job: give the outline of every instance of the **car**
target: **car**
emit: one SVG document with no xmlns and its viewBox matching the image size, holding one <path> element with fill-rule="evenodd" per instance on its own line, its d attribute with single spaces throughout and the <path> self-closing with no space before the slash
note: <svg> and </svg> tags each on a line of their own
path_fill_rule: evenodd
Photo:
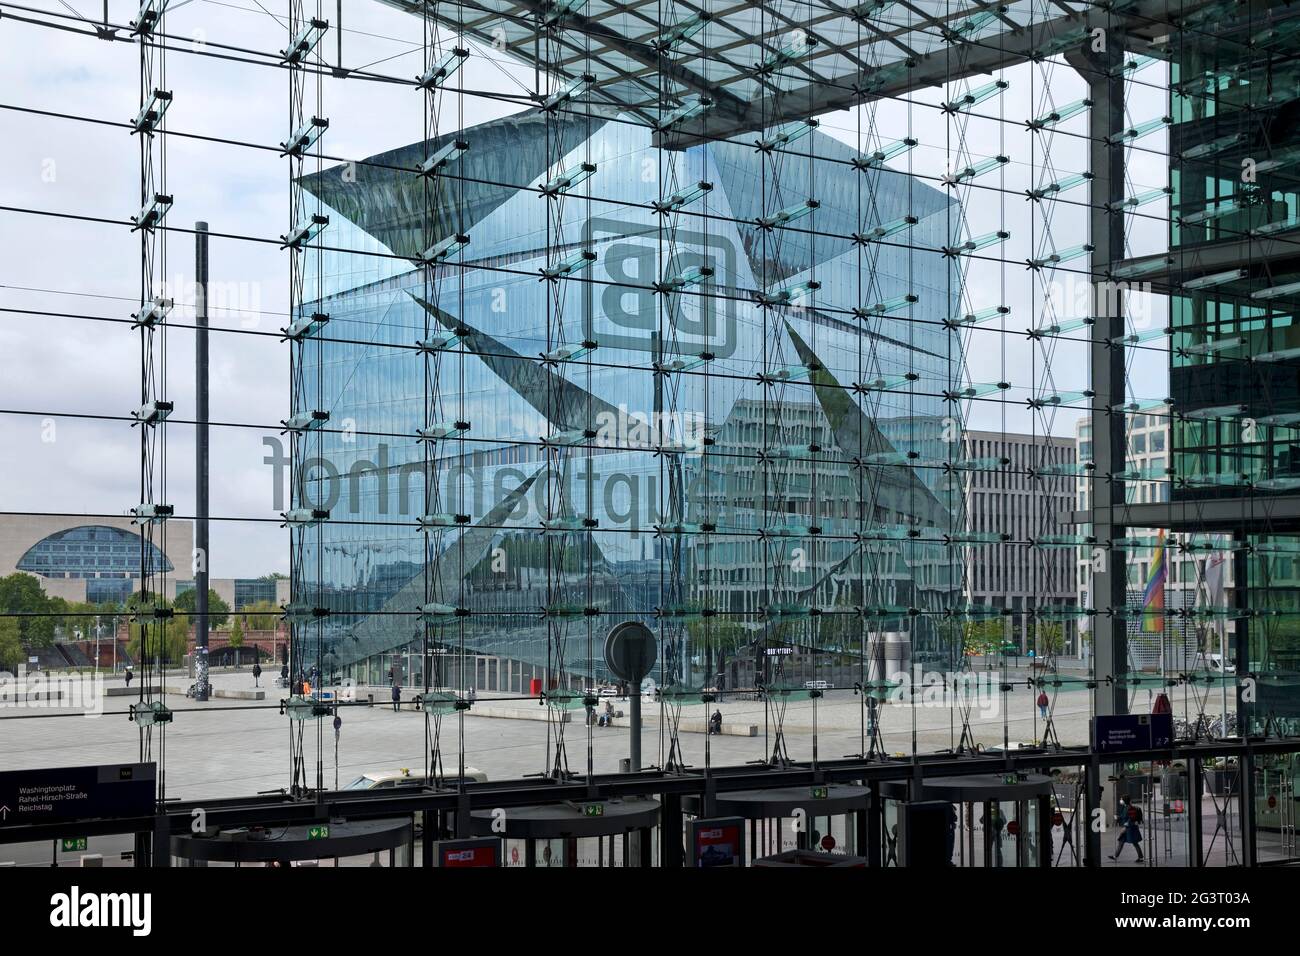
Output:
<svg viewBox="0 0 1300 956">
<path fill-rule="evenodd" d="M 412 775 L 409 768 L 402 768 L 398 770 L 374 772 L 368 772 L 358 777 L 346 785 L 341 789 L 350 791 L 387 789 L 405 786 L 418 786 L 426 784 L 423 775 Z M 462 778 L 467 782 L 486 782 L 488 778 L 486 774 L 472 767 L 466 767 Z M 444 782 L 449 783 L 460 782 L 453 773 L 444 776 Z"/>
<path fill-rule="evenodd" d="M 1196 667 L 1205 669 L 1213 673 L 1236 674 L 1236 664 L 1230 660 L 1225 664 L 1222 654 L 1216 653 L 1198 653 L 1196 663 Z"/>
</svg>

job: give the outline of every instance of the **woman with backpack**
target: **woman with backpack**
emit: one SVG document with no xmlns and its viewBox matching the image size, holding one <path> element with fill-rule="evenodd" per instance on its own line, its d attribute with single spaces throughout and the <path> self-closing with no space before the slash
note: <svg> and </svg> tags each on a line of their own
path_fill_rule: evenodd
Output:
<svg viewBox="0 0 1300 956">
<path fill-rule="evenodd" d="M 1130 804 L 1127 800 L 1121 799 L 1119 808 L 1120 812 L 1121 831 L 1117 844 L 1115 853 L 1109 856 L 1111 860 L 1117 862 L 1120 854 L 1126 844 L 1134 845 L 1137 855 L 1137 860 L 1139 864 L 1144 862 L 1145 858 L 1141 847 L 1142 837 L 1140 826 L 1142 822 L 1142 814 L 1140 808 Z"/>
</svg>

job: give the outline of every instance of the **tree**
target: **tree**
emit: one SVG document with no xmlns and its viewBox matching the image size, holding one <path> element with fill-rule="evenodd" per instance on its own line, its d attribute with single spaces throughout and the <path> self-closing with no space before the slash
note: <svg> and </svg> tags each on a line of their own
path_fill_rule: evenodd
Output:
<svg viewBox="0 0 1300 956">
<path fill-rule="evenodd" d="M 0 668 L 15 670 L 20 663 L 26 658 L 20 637 L 19 620 L 12 617 L 0 618 Z"/>
<path fill-rule="evenodd" d="M 137 618 L 130 624 L 127 651 L 139 661 L 142 656 L 142 642 L 146 625 L 150 628 L 149 636 L 151 643 L 161 638 L 161 647 L 149 646 L 148 658 L 160 657 L 164 663 L 180 663 L 188 650 L 189 635 L 188 618 L 179 615 L 155 620 L 154 613 L 155 607 L 168 608 L 170 604 L 164 600 L 154 601 L 152 593 L 147 592 L 135 592 L 127 600 L 127 612 Z"/>
<path fill-rule="evenodd" d="M 233 619 L 228 636 L 228 646 L 236 650 L 236 662 L 238 665 L 240 656 L 239 649 L 243 647 L 244 643 L 244 633 L 240 618 L 237 616 Z"/>
<path fill-rule="evenodd" d="M 65 602 L 63 609 L 64 616 L 59 624 L 65 639 L 93 639 L 94 635 L 95 615 L 100 613 L 98 605 L 87 602 Z"/>
<path fill-rule="evenodd" d="M 1064 648 L 1065 642 L 1063 625 L 1059 622 L 1036 620 L 1033 626 L 1033 647 L 1037 656 L 1042 657 L 1060 654 Z"/>
<path fill-rule="evenodd" d="M 242 614 L 251 629 L 262 631 L 274 630 L 282 610 L 269 601 L 263 600 L 242 607 Z"/>
<path fill-rule="evenodd" d="M 962 633 L 963 647 L 966 653 L 978 655 L 992 655 L 997 653 L 1003 645 L 1005 636 L 1003 619 L 999 617 L 985 620 L 968 620 L 963 623 Z"/>
<path fill-rule="evenodd" d="M 151 624 L 150 641 L 157 640 L 161 634 L 162 648 L 151 648 L 148 657 L 160 657 L 165 664 L 180 664 L 188 650 L 189 629 L 176 618 L 165 619 L 160 627 Z M 142 656 L 142 639 L 145 622 L 135 622 L 130 627 L 130 635 L 126 649 L 135 659 L 140 660 Z"/>
<path fill-rule="evenodd" d="M 215 628 L 224 626 L 229 621 L 230 607 L 214 590 L 208 589 L 208 616 L 209 624 Z M 197 589 L 192 588 L 177 595 L 173 605 L 178 614 L 184 617 L 188 624 L 194 624 L 197 599 Z"/>
<path fill-rule="evenodd" d="M 0 579 L 0 612 L 22 615 L 18 620 L 20 639 L 25 644 L 36 647 L 49 647 L 53 642 L 58 622 L 54 616 L 51 601 L 42 588 L 38 578 L 23 572 L 16 572 Z"/>
<path fill-rule="evenodd" d="M 728 657 L 736 654 L 738 650 L 750 641 L 754 635 L 735 620 L 725 617 L 712 615 L 707 618 L 702 616 L 688 620 L 685 626 L 689 654 L 702 654 L 703 680 L 706 685 L 711 684 L 716 674 L 724 671 Z M 704 610 L 704 605 L 697 601 L 686 603 L 685 610 L 692 613 Z"/>
</svg>

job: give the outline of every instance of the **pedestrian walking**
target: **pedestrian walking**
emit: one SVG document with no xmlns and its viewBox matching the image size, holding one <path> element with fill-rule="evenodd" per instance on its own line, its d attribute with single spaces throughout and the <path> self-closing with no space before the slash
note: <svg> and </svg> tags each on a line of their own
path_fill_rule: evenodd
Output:
<svg viewBox="0 0 1300 956">
<path fill-rule="evenodd" d="M 128 689 L 133 678 L 133 674 L 129 666 L 125 669 L 124 676 L 125 684 Z"/>
<path fill-rule="evenodd" d="M 993 850 L 993 865 L 999 868 L 1003 866 L 1003 838 L 1006 821 L 997 803 L 992 803 L 988 812 L 981 817 L 981 824 L 984 828 L 986 842 L 990 842 Z"/>
<path fill-rule="evenodd" d="M 399 684 L 395 683 L 392 686 L 391 696 L 393 709 L 394 712 L 400 712 L 401 689 Z"/>
<path fill-rule="evenodd" d="M 1037 699 L 1037 703 L 1042 719 L 1046 720 L 1048 716 L 1048 711 L 1050 702 L 1045 690 L 1040 692 Z"/>
<path fill-rule="evenodd" d="M 254 677 L 255 687 L 261 686 L 259 682 L 262 671 L 259 663 L 255 661 L 252 669 L 252 673 Z"/>
<path fill-rule="evenodd" d="M 1121 830 L 1114 854 L 1110 855 L 1109 859 L 1118 862 L 1121 853 L 1125 845 L 1130 844 L 1134 846 L 1139 864 L 1145 860 L 1141 844 L 1143 838 L 1140 829 L 1142 821 L 1142 814 L 1140 808 L 1131 804 L 1122 798 L 1119 807 L 1119 818 L 1121 822 Z"/>
</svg>

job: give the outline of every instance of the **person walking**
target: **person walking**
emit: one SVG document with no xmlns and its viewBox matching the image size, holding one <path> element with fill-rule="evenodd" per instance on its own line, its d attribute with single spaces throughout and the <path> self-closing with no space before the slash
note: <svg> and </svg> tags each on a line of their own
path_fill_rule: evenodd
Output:
<svg viewBox="0 0 1300 956">
<path fill-rule="evenodd" d="M 956 866 L 952 861 L 955 850 L 959 821 L 959 817 L 956 806 L 948 803 L 946 812 L 947 826 L 945 841 L 945 866 Z"/>
<path fill-rule="evenodd" d="M 1037 703 L 1042 719 L 1046 720 L 1048 716 L 1048 712 L 1050 701 L 1044 689 L 1038 696 Z"/>
<path fill-rule="evenodd" d="M 254 677 L 255 684 L 255 688 L 260 686 L 260 678 L 262 671 L 259 663 L 255 661 L 252 669 L 252 673 Z"/>
<path fill-rule="evenodd" d="M 133 674 L 129 666 L 125 668 L 124 677 L 126 687 L 129 688 L 133 678 Z"/>
<path fill-rule="evenodd" d="M 1003 833 L 1006 826 L 1006 821 L 997 803 L 996 802 L 989 804 L 989 809 L 981 818 L 981 825 L 984 829 L 985 838 L 986 842 L 990 843 L 993 851 L 993 865 L 999 868 L 1003 867 Z"/>
<path fill-rule="evenodd" d="M 1145 859 L 1141 845 L 1142 838 L 1140 827 L 1142 816 L 1140 808 L 1131 804 L 1122 798 L 1119 807 L 1120 814 L 1121 830 L 1117 843 L 1115 853 L 1109 856 L 1110 860 L 1118 862 L 1120 854 L 1126 844 L 1134 845 L 1139 865 L 1143 863 Z"/>
<path fill-rule="evenodd" d="M 399 683 L 394 682 L 392 686 L 391 696 L 393 709 L 394 712 L 400 712 L 401 690 Z"/>
</svg>

